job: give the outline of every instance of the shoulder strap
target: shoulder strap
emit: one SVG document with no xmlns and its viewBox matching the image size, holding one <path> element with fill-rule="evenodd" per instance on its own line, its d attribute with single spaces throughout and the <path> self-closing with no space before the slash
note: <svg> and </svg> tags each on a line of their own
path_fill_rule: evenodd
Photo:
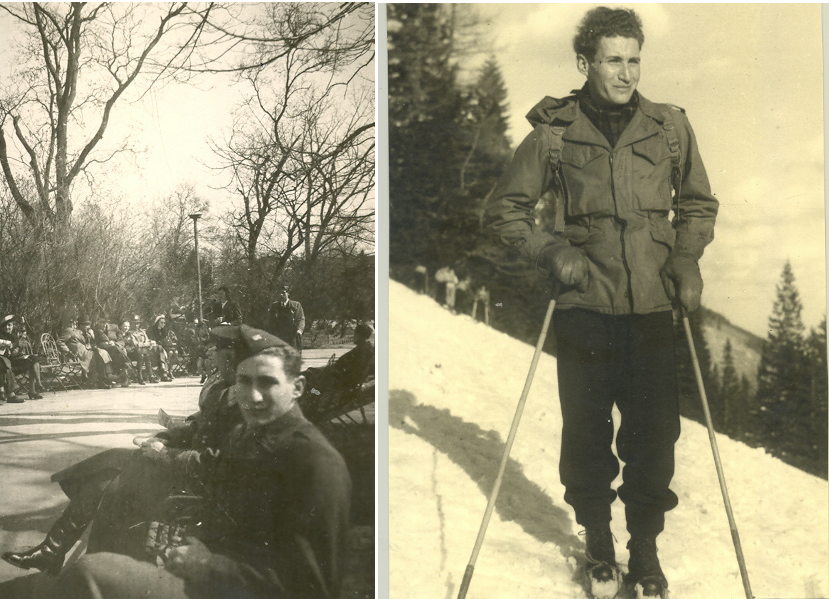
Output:
<svg viewBox="0 0 829 599">
<path fill-rule="evenodd" d="M 675 196 L 674 197 L 675 205 L 677 209 L 681 190 L 681 181 L 684 162 L 673 116 L 670 109 L 665 109 L 662 111 L 663 121 L 663 128 L 671 157 L 672 167 L 672 173 L 671 178 Z M 674 210 L 677 214 L 679 210 Z"/>
<path fill-rule="evenodd" d="M 550 124 L 551 134 L 552 132 L 549 155 L 549 162 L 552 175 L 552 186 L 557 187 L 552 190 L 555 197 L 555 218 L 554 233 L 561 233 L 564 229 L 564 213 L 565 209 L 564 200 L 564 189 L 560 177 L 560 160 L 563 147 L 563 135 L 566 130 L 566 126 L 559 126 Z"/>
</svg>

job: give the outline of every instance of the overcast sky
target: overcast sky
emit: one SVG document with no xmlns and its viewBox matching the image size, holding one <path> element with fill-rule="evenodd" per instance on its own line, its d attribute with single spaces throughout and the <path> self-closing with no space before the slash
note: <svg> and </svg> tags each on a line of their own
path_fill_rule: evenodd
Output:
<svg viewBox="0 0 829 599">
<path fill-rule="evenodd" d="M 705 285 L 702 302 L 738 325 L 765 338 L 775 292 L 785 261 L 790 259 L 804 308 L 803 317 L 807 327 L 816 326 L 826 312 L 826 305 L 821 18 L 820 4 L 631 4 L 644 20 L 645 39 L 639 91 L 650 100 L 683 106 L 695 131 L 711 185 L 721 204 L 714 240 L 700 262 Z M 481 4 L 476 7 L 485 20 L 484 30 L 495 43 L 495 56 L 502 70 L 509 95 L 511 136 L 515 147 L 531 129 L 523 116 L 544 96 L 562 97 L 585 82 L 576 69 L 572 43 L 575 27 L 591 4 Z"/>
<path fill-rule="evenodd" d="M 169 195 L 182 183 L 193 184 L 199 197 L 208 201 L 215 207 L 229 199 L 230 192 L 213 189 L 227 181 L 202 164 L 216 161 L 207 143 L 208 137 L 219 141 L 230 132 L 233 110 L 241 103 L 247 88 L 229 75 L 203 75 L 185 83 L 159 83 L 139 99 L 145 87 L 140 80 L 133 84 L 115 105 L 104 138 L 96 147 L 94 156 L 100 158 L 127 139 L 133 154 L 120 154 L 117 159 L 103 167 L 93 169 L 96 195 L 125 202 L 130 207 L 149 208 L 150 204 Z M 5 13 L 0 13 L 0 41 L 7 50 L 0 55 L 0 77 L 6 84 L 14 71 L 21 25 Z M 100 111 L 87 124 L 87 131 L 78 136 L 78 122 L 71 123 L 71 144 L 86 142 L 99 123 Z M 245 5 L 245 10 L 257 11 L 258 5 Z"/>
</svg>

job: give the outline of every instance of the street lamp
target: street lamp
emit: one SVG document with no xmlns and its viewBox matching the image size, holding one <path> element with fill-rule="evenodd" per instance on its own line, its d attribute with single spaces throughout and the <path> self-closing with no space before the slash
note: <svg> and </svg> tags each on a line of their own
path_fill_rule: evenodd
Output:
<svg viewBox="0 0 829 599">
<path fill-rule="evenodd" d="M 188 216 L 193 219 L 194 225 L 194 231 L 195 249 L 197 272 L 197 284 L 199 308 L 199 318 L 200 324 L 203 324 L 202 288 L 201 285 L 200 264 L 198 242 L 198 234 L 197 221 L 203 215 L 200 213 L 193 213 Z"/>
</svg>

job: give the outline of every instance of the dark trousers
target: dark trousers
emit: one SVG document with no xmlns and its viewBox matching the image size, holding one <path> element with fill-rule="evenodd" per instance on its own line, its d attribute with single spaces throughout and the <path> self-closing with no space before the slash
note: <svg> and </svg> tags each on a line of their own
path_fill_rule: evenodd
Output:
<svg viewBox="0 0 829 599">
<path fill-rule="evenodd" d="M 611 505 L 617 495 L 610 485 L 619 473 L 619 462 L 611 447 L 613 439 L 612 407 L 615 403 L 622 415 L 616 441 L 618 457 L 624 462 L 623 481 L 617 494 L 625 504 L 627 527 L 630 534 L 655 536 L 664 529 L 664 513 L 677 505 L 677 496 L 668 488 L 674 472 L 674 446 L 680 431 L 673 325 L 671 311 L 642 315 L 612 316 L 581 309 L 568 309 L 554 312 L 554 324 L 558 347 L 558 378 L 563 422 L 560 475 L 566 489 L 565 501 L 574 508 L 577 522 L 584 527 L 608 523 L 611 518 Z"/>
</svg>

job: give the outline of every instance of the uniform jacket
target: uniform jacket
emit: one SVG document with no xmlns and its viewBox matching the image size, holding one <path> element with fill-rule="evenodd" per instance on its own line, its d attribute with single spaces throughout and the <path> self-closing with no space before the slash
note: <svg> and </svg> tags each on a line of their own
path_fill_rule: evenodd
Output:
<svg viewBox="0 0 829 599">
<path fill-rule="evenodd" d="M 269 313 L 271 320 L 271 332 L 285 341 L 293 345 L 298 332 L 301 336 L 305 327 L 305 318 L 303 309 L 300 302 L 288 299 L 287 305 L 283 305 L 281 301 L 277 301 L 272 304 L 269 309 Z"/>
<path fill-rule="evenodd" d="M 681 109 L 651 102 L 639 95 L 638 109 L 614 148 L 580 109 L 577 95 L 563 99 L 545 98 L 526 115 L 534 129 L 519 146 L 488 207 L 490 223 L 503 242 L 518 248 L 525 259 L 535 264 L 542 250 L 551 244 L 569 243 L 583 248 L 589 257 L 588 289 L 583 293 L 571 287 L 561 288 L 556 307 L 562 309 L 577 307 L 613 315 L 642 314 L 672 309 L 658 273 L 675 245 L 699 258 L 712 238 L 718 203 L 712 194 L 691 125 Z M 565 208 L 564 231 L 558 234 L 538 222 L 535 211 L 540 198 L 554 181 L 549 157 L 553 136 L 550 125 L 566 127 L 560 158 L 560 179 Z M 673 206 L 671 174 L 673 169 L 665 127 L 675 127 L 682 157 L 678 203 L 679 211 L 672 221 L 667 218 Z M 673 126 L 665 116 L 669 111 Z"/>
<path fill-rule="evenodd" d="M 236 596 L 234 589 L 270 597 L 334 598 L 338 596 L 343 543 L 349 520 L 351 482 L 344 460 L 315 427 L 305 419 L 297 406 L 274 422 L 259 429 L 252 429 L 242 424 L 231 433 L 207 479 L 221 516 L 205 522 L 205 541 L 214 553 L 208 564 L 211 574 L 206 583 L 220 595 Z"/>
</svg>

